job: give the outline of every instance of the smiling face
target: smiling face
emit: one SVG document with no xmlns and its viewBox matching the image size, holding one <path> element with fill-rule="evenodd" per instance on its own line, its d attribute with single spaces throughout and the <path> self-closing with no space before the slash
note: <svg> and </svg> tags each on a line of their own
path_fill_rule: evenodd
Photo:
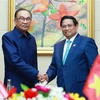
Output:
<svg viewBox="0 0 100 100">
<path fill-rule="evenodd" d="M 25 32 L 29 29 L 31 21 L 31 16 L 29 12 L 24 10 L 22 10 L 18 12 L 14 21 L 15 21 L 15 24 L 17 28 L 21 31 L 23 32 L 21 33 L 27 33 Z"/>
<path fill-rule="evenodd" d="M 64 19 L 62 22 L 61 28 L 64 36 L 68 39 L 72 38 L 77 32 L 78 28 L 78 24 L 76 25 L 74 24 L 72 19 Z"/>
</svg>

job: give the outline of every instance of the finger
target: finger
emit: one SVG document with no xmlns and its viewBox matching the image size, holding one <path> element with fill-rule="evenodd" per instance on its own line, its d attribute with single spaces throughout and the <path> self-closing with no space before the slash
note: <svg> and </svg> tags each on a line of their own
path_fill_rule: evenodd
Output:
<svg viewBox="0 0 100 100">
<path fill-rule="evenodd" d="M 41 79 L 41 81 L 40 79 L 41 83 L 45 81 L 45 79 Z"/>
</svg>

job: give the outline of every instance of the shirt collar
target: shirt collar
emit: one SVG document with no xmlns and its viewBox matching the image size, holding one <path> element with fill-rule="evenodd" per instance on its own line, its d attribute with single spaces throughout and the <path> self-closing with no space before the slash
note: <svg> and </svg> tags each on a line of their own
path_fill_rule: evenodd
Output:
<svg viewBox="0 0 100 100">
<path fill-rule="evenodd" d="M 19 30 L 15 27 L 14 29 L 16 33 L 16 34 L 19 38 L 24 37 L 26 36 Z M 27 37 L 25 38 L 31 38 L 31 34 L 30 36 L 29 32 L 27 32 Z"/>
<path fill-rule="evenodd" d="M 70 40 L 72 42 L 73 42 L 78 33 L 76 33 Z M 66 38 L 66 41 L 68 41 L 69 39 Z"/>
</svg>

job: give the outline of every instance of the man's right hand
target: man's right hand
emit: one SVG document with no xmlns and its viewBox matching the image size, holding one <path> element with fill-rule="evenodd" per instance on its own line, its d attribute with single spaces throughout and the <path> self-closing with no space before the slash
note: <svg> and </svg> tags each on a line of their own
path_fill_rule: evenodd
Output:
<svg viewBox="0 0 100 100">
<path fill-rule="evenodd" d="M 39 81 L 42 83 L 45 81 L 49 82 L 48 81 L 48 76 L 45 72 L 45 74 L 40 74 L 40 72 L 37 76 Z"/>
</svg>

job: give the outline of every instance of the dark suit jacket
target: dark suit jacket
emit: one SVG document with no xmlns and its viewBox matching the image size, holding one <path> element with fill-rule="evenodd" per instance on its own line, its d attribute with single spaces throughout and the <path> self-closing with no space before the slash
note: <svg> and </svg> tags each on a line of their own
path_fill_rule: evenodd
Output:
<svg viewBox="0 0 100 100">
<path fill-rule="evenodd" d="M 5 73 L 4 84 L 7 85 L 7 79 L 11 79 L 12 86 L 18 87 L 17 88 L 17 92 L 20 92 L 21 90 L 20 84 L 22 83 L 28 86 L 29 87 L 33 87 L 35 83 L 39 82 L 37 80 L 38 69 L 37 71 L 37 48 L 35 39 L 32 35 L 27 32 L 27 37 L 25 37 L 16 27 L 10 32 L 8 32 L 2 36 L 2 46 L 4 55 L 5 69 Z"/>
<path fill-rule="evenodd" d="M 83 95 L 82 90 L 87 77 L 91 67 L 95 59 L 98 54 L 97 46 L 96 45 L 93 39 L 83 36 L 81 36 L 78 34 L 73 42 L 72 46 L 71 47 L 65 63 L 65 65 L 63 65 L 62 61 L 63 53 L 63 49 L 65 41 L 66 40 L 64 40 L 60 42 L 55 44 L 54 49 L 54 51 L 52 61 L 47 72 L 49 79 L 49 81 L 53 80 L 57 75 L 57 85 L 60 87 L 65 87 L 66 91 L 69 92 L 79 93 L 82 97 Z"/>
</svg>

